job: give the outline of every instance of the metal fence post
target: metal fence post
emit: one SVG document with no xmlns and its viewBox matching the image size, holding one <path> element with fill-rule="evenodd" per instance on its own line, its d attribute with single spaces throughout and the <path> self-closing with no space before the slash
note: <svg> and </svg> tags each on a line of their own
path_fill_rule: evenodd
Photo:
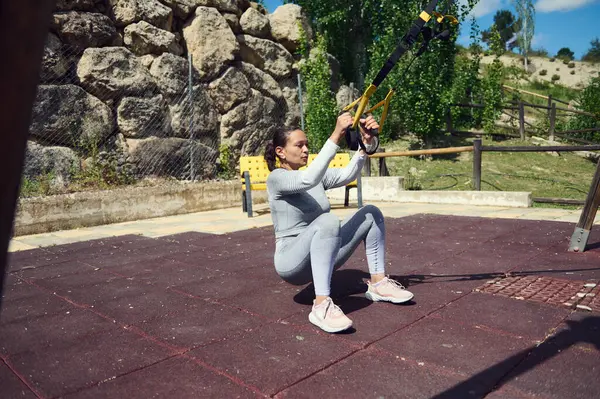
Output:
<svg viewBox="0 0 600 399">
<path fill-rule="evenodd" d="M 482 155 L 482 139 L 475 139 L 473 149 L 474 149 L 473 158 L 473 182 L 474 190 L 479 191 L 481 190 L 481 177 Z"/>
<path fill-rule="evenodd" d="M 190 181 L 194 181 L 195 179 L 194 154 L 193 129 L 194 110 L 193 103 L 193 95 L 192 60 L 192 56 L 191 51 L 188 55 L 188 89 L 189 111 L 189 119 L 190 159 Z"/>
<path fill-rule="evenodd" d="M 299 72 L 297 76 L 298 86 L 298 93 L 300 110 L 301 122 L 301 128 L 303 131 L 305 130 L 304 123 L 303 98 L 302 95 L 302 85 L 301 76 Z"/>
</svg>

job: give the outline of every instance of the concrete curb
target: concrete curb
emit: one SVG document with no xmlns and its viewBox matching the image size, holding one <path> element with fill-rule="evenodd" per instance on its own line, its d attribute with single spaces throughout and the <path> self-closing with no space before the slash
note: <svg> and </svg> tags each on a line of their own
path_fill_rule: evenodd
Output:
<svg viewBox="0 0 600 399">
<path fill-rule="evenodd" d="M 531 193 L 525 192 L 501 192 L 479 191 L 404 191 L 392 200 L 395 202 L 444 204 L 485 206 L 527 208 L 532 206 Z"/>
<path fill-rule="evenodd" d="M 241 187 L 239 181 L 218 181 L 216 182 L 178 183 L 154 187 L 129 187 L 103 191 L 83 192 L 54 196 L 22 199 L 19 203 L 14 228 L 14 236 L 27 235 L 131 221 L 219 209 L 241 206 Z M 266 192 L 257 192 L 253 197 L 254 203 L 266 202 Z"/>
<path fill-rule="evenodd" d="M 363 201 L 370 201 L 415 203 L 491 206 L 527 208 L 532 206 L 531 193 L 525 192 L 470 191 L 408 191 L 403 188 L 404 179 L 400 177 L 362 177 L 362 193 Z M 329 191 L 327 196 L 331 199 L 344 199 L 344 188 Z M 353 189 L 350 193 L 350 201 L 357 201 L 357 192 Z"/>
</svg>

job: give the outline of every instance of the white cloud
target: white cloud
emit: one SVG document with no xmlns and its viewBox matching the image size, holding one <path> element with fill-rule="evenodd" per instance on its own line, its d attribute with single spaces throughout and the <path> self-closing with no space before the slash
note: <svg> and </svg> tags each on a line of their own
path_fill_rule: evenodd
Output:
<svg viewBox="0 0 600 399">
<path fill-rule="evenodd" d="M 597 0 L 537 0 L 539 1 L 535 4 L 535 8 L 537 12 L 545 13 L 557 11 L 568 11 L 580 8 L 587 5 L 595 2 Z"/>
<path fill-rule="evenodd" d="M 479 0 L 474 8 L 469 15 L 478 18 L 489 14 L 494 13 L 503 7 L 505 2 L 504 0 Z M 467 0 L 459 0 L 459 5 L 467 5 Z"/>
</svg>

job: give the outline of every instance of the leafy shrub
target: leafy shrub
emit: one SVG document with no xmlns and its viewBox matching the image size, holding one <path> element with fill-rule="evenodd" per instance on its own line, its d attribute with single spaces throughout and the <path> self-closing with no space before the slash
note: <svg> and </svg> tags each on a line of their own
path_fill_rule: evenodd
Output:
<svg viewBox="0 0 600 399">
<path fill-rule="evenodd" d="M 547 71 L 548 70 L 544 69 L 540 71 L 539 74 L 539 75 L 543 76 L 547 75 Z"/>
<path fill-rule="evenodd" d="M 560 80 L 560 76 L 556 74 L 554 74 L 551 79 L 554 82 Z"/>
<path fill-rule="evenodd" d="M 578 108 L 584 111 L 595 115 L 595 117 L 579 114 L 570 119 L 568 128 L 571 130 L 578 130 L 594 128 L 598 126 L 597 118 L 600 118 L 600 76 L 591 79 L 589 85 L 583 90 L 582 90 L 577 99 L 580 105 Z M 600 141 L 600 133 L 596 132 L 585 132 L 587 133 L 576 134 L 576 136 L 584 139 L 591 140 L 596 142 Z"/>
<path fill-rule="evenodd" d="M 548 60 L 551 62 L 555 62 L 555 58 L 553 57 Z"/>
<path fill-rule="evenodd" d="M 575 75 L 575 71 L 574 70 L 570 72 L 571 75 Z"/>
<path fill-rule="evenodd" d="M 571 69 L 575 67 L 575 63 L 573 62 L 569 62 L 568 64 L 568 68 L 572 68 Z"/>
</svg>

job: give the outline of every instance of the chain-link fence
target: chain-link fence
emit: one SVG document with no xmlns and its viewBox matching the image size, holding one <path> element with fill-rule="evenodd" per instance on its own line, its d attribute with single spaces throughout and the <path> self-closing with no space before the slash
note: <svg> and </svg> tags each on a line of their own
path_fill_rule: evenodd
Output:
<svg viewBox="0 0 600 399">
<path fill-rule="evenodd" d="M 117 10 L 105 0 L 76 2 L 59 2 L 46 43 L 36 101 L 34 105 L 21 192 L 22 197 L 92 189 L 102 189 L 125 184 L 161 184 L 171 181 L 191 181 L 237 177 L 236 168 L 239 155 L 261 155 L 266 141 L 278 125 L 298 125 L 302 123 L 298 89 L 299 77 L 293 67 L 294 57 L 271 37 L 258 38 L 241 31 L 242 10 L 238 13 L 237 26 L 229 21 L 231 14 L 206 6 L 184 17 L 181 10 L 157 4 L 152 13 L 125 23 Z M 216 32 L 211 39 L 201 36 L 208 23 L 217 26 L 223 33 Z M 236 47 L 226 58 L 222 54 L 233 38 Z M 167 17 L 161 19 L 160 8 L 164 6 Z"/>
</svg>

